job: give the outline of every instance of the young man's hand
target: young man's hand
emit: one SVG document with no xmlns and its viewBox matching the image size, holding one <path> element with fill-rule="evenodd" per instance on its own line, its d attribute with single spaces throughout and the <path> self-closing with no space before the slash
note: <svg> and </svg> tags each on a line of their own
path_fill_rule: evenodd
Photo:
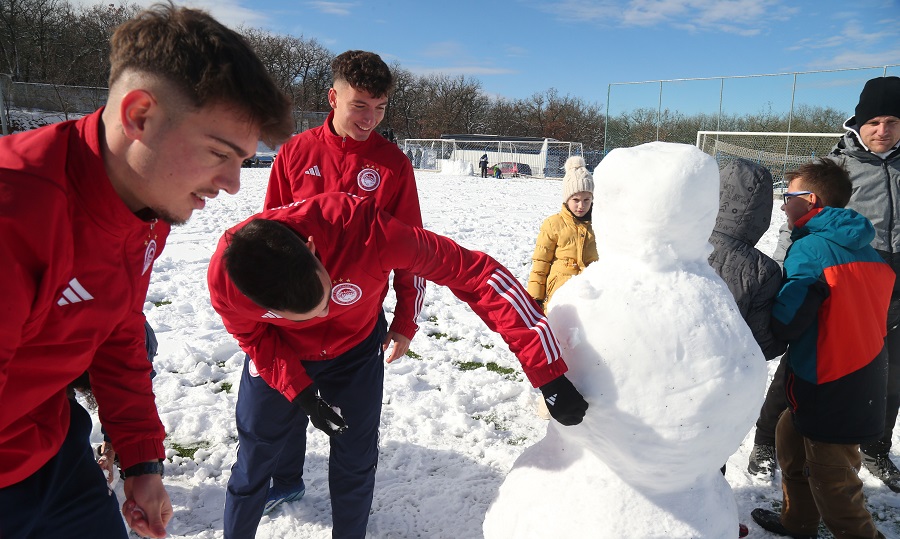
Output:
<svg viewBox="0 0 900 539">
<path fill-rule="evenodd" d="M 126 499 L 122 507 L 122 512 L 129 527 L 141 536 L 155 538 L 167 537 L 166 526 L 173 515 L 173 511 L 169 497 L 162 483 L 162 476 L 154 473 L 125 478 L 124 491 Z"/>
<path fill-rule="evenodd" d="M 561 424 L 569 426 L 581 423 L 589 405 L 571 382 L 563 374 L 539 388 L 543 395 L 551 416 Z"/>
<path fill-rule="evenodd" d="M 308 417 L 313 426 L 324 432 L 329 436 L 335 436 L 341 434 L 346 431 L 348 427 L 342 416 L 334 409 L 319 395 L 318 390 L 314 385 L 310 385 L 297 396 L 297 401 Z"/>
<path fill-rule="evenodd" d="M 410 345 L 410 340 L 401 334 L 393 331 L 388 331 L 388 332 L 382 344 L 383 351 L 386 351 L 392 340 L 394 343 L 390 356 L 386 359 L 386 363 L 390 363 L 406 354 Z"/>
</svg>

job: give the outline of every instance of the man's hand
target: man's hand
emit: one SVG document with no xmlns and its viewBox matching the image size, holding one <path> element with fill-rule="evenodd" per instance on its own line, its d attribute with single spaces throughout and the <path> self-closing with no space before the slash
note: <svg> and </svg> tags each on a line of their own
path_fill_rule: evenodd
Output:
<svg viewBox="0 0 900 539">
<path fill-rule="evenodd" d="M 401 334 L 394 331 L 388 331 L 388 332 L 382 344 L 383 351 L 386 351 L 392 340 L 394 343 L 390 356 L 386 359 L 386 363 L 390 363 L 406 354 L 410 345 L 410 340 Z"/>
<path fill-rule="evenodd" d="M 315 385 L 310 385 L 297 396 L 297 400 L 300 406 L 309 417 L 310 421 L 315 427 L 324 432 L 329 436 L 333 436 L 341 434 L 346 431 L 348 427 L 342 416 L 336 411 L 319 395 L 318 390 Z"/>
<path fill-rule="evenodd" d="M 129 527 L 141 536 L 156 538 L 167 537 L 166 526 L 173 515 L 173 511 L 169 497 L 163 485 L 161 476 L 156 474 L 147 474 L 126 478 L 124 484 L 124 491 L 126 499 L 122 507 L 122 512 Z"/>
<path fill-rule="evenodd" d="M 561 424 L 569 426 L 581 423 L 589 405 L 574 386 L 563 374 L 539 388 L 543 395 L 551 416 Z"/>
</svg>

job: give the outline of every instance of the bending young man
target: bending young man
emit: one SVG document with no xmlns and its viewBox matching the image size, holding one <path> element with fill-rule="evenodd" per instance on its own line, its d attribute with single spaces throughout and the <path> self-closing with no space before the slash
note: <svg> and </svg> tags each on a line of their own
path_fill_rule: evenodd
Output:
<svg viewBox="0 0 900 539">
<path fill-rule="evenodd" d="M 229 539 L 253 537 L 262 514 L 271 474 L 295 421 L 309 421 L 332 437 L 329 464 L 329 476 L 334 538 L 364 538 L 373 495 L 383 385 L 382 342 L 386 329 L 381 307 L 382 293 L 391 271 L 399 268 L 448 287 L 510 345 L 532 384 L 542 390 L 554 419 L 568 425 L 580 423 L 588 405 L 564 374 L 567 368 L 560 356 L 559 346 L 541 311 L 508 270 L 484 253 L 466 250 L 447 238 L 407 225 L 378 209 L 373 199 L 338 193 L 328 193 L 254 216 L 226 232 L 210 262 L 208 277 L 212 304 L 247 355 L 239 393 L 237 420 L 239 449 L 232 476 L 244 479 L 229 482 L 225 509 L 234 525 L 225 532 Z M 257 438 L 254 444 L 244 444 L 250 433 Z M 251 395 L 249 406 L 239 402 Z M 229 506 L 237 498 L 244 503 Z M 329 405 L 340 408 L 340 416 Z"/>
</svg>

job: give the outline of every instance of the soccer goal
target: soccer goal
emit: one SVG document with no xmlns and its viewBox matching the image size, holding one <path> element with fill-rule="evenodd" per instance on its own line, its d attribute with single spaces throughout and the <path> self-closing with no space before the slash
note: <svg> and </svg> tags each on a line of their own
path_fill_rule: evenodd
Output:
<svg viewBox="0 0 900 539">
<path fill-rule="evenodd" d="M 827 155 L 842 135 L 841 133 L 805 133 L 697 131 L 696 147 L 716 158 L 721 168 L 733 159 L 742 158 L 756 162 L 768 168 L 772 175 L 776 188 L 784 188 L 784 174 L 815 158 Z"/>
</svg>

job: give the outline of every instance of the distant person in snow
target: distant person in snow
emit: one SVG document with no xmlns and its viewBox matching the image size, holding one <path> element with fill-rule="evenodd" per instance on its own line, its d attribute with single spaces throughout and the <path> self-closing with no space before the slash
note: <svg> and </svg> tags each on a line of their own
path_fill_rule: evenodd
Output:
<svg viewBox="0 0 900 539">
<path fill-rule="evenodd" d="M 0 538 L 128 538 L 123 519 L 140 536 L 163 537 L 173 511 L 162 480 L 165 433 L 155 405 L 145 344 L 143 308 L 154 262 L 163 248 L 171 225 L 182 223 L 222 190 L 234 195 L 239 189 L 241 162 L 254 154 L 259 138 L 274 143 L 285 140 L 293 129 L 290 106 L 246 41 L 204 12 L 168 5 L 157 5 L 119 26 L 111 37 L 109 96 L 105 107 L 83 118 L 0 138 L 0 297 L 4 298 L 0 320 Z M 101 419 L 116 449 L 125 475 L 122 514 L 94 458 L 89 440 L 91 416 L 66 393 L 71 382 L 88 370 Z"/>
<path fill-rule="evenodd" d="M 481 170 L 481 178 L 487 178 L 488 176 L 487 170 L 488 166 L 488 157 L 486 153 L 481 156 L 479 160 L 479 166 Z"/>
<path fill-rule="evenodd" d="M 847 168 L 853 188 L 847 208 L 855 210 L 870 220 L 876 231 L 871 244 L 896 273 L 900 272 L 900 206 L 896 203 L 900 198 L 900 77 L 875 77 L 865 83 L 853 116 L 844 123 L 845 133 L 826 158 L 842 164 Z M 864 443 L 860 446 L 864 467 L 894 492 L 900 492 L 900 472 L 890 457 L 894 429 L 900 409 L 900 279 L 896 279 L 893 289 L 887 323 L 888 383 L 885 430 L 879 439 Z M 767 438 L 772 439 L 779 412 L 787 406 L 782 391 L 770 391 L 762 408 L 757 425 L 755 444 L 750 463 L 750 470 L 754 468 L 760 449 L 766 449 Z M 775 255 L 776 260 L 783 257 L 790 245 L 790 235 L 782 233 Z M 772 382 L 775 387 L 782 387 L 784 366 L 780 366 Z"/>
<path fill-rule="evenodd" d="M 344 192 L 373 198 L 378 207 L 409 226 L 422 227 L 422 220 L 417 187 L 411 163 L 397 146 L 376 133 L 374 129 L 382 121 L 394 83 L 393 75 L 385 62 L 376 53 L 353 50 L 338 55 L 332 63 L 333 86 L 328 92 L 328 101 L 333 109 L 323 125 L 295 136 L 281 148 L 278 159 L 272 169 L 264 203 L 267 210 L 327 192 Z M 237 428 L 249 434 L 238 450 L 239 457 L 233 468 L 226 496 L 225 537 L 252 535 L 262 515 L 270 513 L 280 504 L 299 500 L 305 492 L 303 477 L 306 447 L 306 418 L 298 418 L 273 471 L 241 458 L 242 452 L 252 452 L 252 445 L 256 443 L 255 429 L 264 425 L 262 420 L 245 421 L 254 407 L 250 404 L 256 393 L 248 391 L 238 400 L 236 412 Z M 391 326 L 384 337 L 383 350 L 391 346 L 389 362 L 405 355 L 418 328 L 417 321 L 425 291 L 425 280 L 399 268 L 392 281 L 397 301 Z M 262 506 L 258 506 L 257 488 L 268 493 Z M 340 497 L 344 484 L 332 486 L 332 495 Z M 380 293 L 383 301 L 389 289 L 386 285 Z"/>
<path fill-rule="evenodd" d="M 331 437 L 329 468 L 334 538 L 365 538 L 374 489 L 383 388 L 383 343 L 387 329 L 380 302 L 391 271 L 402 269 L 450 288 L 478 314 L 492 330 L 500 333 L 521 362 L 528 380 L 547 397 L 551 414 L 564 425 L 581 423 L 588 405 L 564 374 L 568 369 L 560 355 L 560 347 L 539 308 L 508 270 L 483 253 L 466 250 L 447 238 L 404 223 L 379 209 L 376 200 L 342 193 L 327 193 L 252 216 L 225 232 L 211 260 L 208 275 L 212 304 L 247 356 L 238 397 L 239 450 L 237 467 L 257 467 L 252 484 L 229 481 L 229 491 L 249 493 L 253 500 L 231 507 L 230 519 L 251 524 L 225 537 L 234 539 L 254 536 L 264 503 L 269 480 L 297 422 L 308 422 Z M 239 403 L 247 395 L 253 395 L 248 404 Z"/>
<path fill-rule="evenodd" d="M 776 456 L 782 471 L 783 500 L 780 513 L 758 507 L 750 515 L 762 528 L 780 535 L 815 538 L 821 520 L 836 537 L 883 538 L 866 508 L 858 471 L 861 467 L 860 444 L 880 439 L 885 427 L 887 350 L 886 341 L 888 308 L 895 279 L 894 272 L 870 244 L 876 233 L 869 220 L 845 206 L 851 197 L 852 185 L 846 169 L 831 159 L 806 164 L 786 176 L 789 183 L 782 208 L 786 215 L 793 243 L 784 261 L 784 282 L 774 302 L 771 327 L 775 337 L 788 343 L 784 389 L 789 407 L 780 417 L 776 429 Z"/>
</svg>

